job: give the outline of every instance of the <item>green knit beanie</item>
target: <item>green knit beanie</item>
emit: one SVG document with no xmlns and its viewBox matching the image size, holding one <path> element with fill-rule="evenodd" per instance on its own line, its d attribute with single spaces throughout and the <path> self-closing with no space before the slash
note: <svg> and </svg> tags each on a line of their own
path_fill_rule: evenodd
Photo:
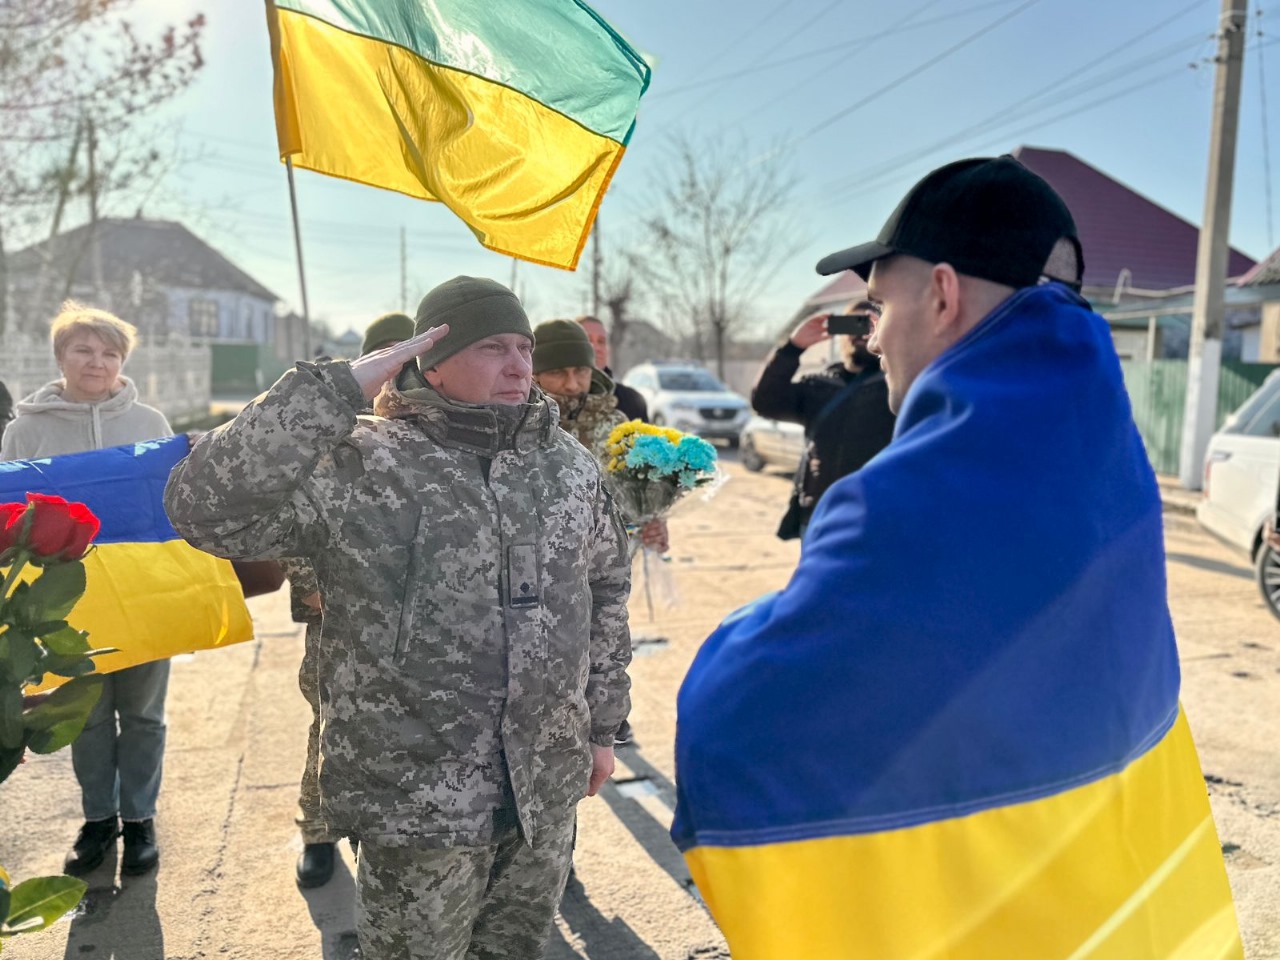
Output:
<svg viewBox="0 0 1280 960">
<path fill-rule="evenodd" d="M 578 323 L 566 320 L 550 320 L 539 324 L 534 331 L 535 345 L 533 353 L 533 374 L 557 369 L 580 367 L 594 367 L 595 360 L 594 351 L 586 333 Z"/>
<path fill-rule="evenodd" d="M 361 357 L 375 350 L 410 339 L 414 333 L 414 321 L 406 314 L 394 312 L 385 314 L 371 323 L 366 330 L 361 350 Z"/>
<path fill-rule="evenodd" d="M 518 333 L 533 340 L 533 332 L 523 307 L 513 292 L 498 282 L 488 279 L 459 276 L 437 286 L 425 295 L 418 307 L 413 332 L 417 335 L 446 322 L 451 329 L 429 351 L 419 357 L 419 369 L 427 370 L 476 342 L 499 334 Z"/>
</svg>

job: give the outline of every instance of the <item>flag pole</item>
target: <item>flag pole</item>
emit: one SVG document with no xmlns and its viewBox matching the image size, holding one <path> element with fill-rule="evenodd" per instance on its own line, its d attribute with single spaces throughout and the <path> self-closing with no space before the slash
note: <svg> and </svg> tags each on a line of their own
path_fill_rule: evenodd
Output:
<svg viewBox="0 0 1280 960">
<path fill-rule="evenodd" d="M 304 324 L 302 341 L 303 347 L 303 360 L 312 360 L 309 311 L 299 220 L 296 198 L 296 191 L 291 158 L 286 157 L 285 161 L 286 165 L 298 268 Z"/>
</svg>

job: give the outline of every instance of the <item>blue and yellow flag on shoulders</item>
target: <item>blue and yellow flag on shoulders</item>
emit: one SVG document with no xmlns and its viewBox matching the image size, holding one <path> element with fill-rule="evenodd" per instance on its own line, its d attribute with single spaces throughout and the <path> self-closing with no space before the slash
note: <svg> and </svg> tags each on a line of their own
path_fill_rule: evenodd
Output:
<svg viewBox="0 0 1280 960">
<path fill-rule="evenodd" d="M 891 445 L 860 471 L 833 484 L 817 507 L 790 584 L 728 618 L 701 648 L 679 694 L 676 759 L 678 801 L 673 835 L 736 960 L 1237 960 L 1243 956 L 1230 889 L 1194 745 L 1179 703 L 1179 664 L 1166 596 L 1161 506 L 1155 480 L 1135 427 L 1107 324 L 1057 285 L 1018 292 L 924 371 L 906 396 Z"/>
<path fill-rule="evenodd" d="M 85 558 L 86 591 L 67 619 L 71 626 L 88 632 L 93 647 L 116 647 L 119 651 L 94 658 L 98 672 L 108 672 L 187 652 L 232 644 L 253 638 L 252 624 L 238 579 L 230 563 L 195 549 L 176 534 L 163 508 L 163 493 L 171 468 L 189 452 L 189 438 L 184 434 L 169 438 L 37 460 L 0 462 L 0 503 L 25 502 L 27 492 L 61 496 L 71 502 L 84 502 L 102 522 L 94 547 Z M 50 689 L 65 680 L 48 674 L 41 689 Z"/>
<path fill-rule="evenodd" d="M 582 0 L 524 0 L 501 3 L 485 0 L 267 0 L 275 76 L 274 102 L 280 156 L 299 167 L 445 204 L 467 224 L 483 245 L 502 254 L 574 270 L 607 186 L 622 159 L 651 73 L 642 56 Z"/>
</svg>

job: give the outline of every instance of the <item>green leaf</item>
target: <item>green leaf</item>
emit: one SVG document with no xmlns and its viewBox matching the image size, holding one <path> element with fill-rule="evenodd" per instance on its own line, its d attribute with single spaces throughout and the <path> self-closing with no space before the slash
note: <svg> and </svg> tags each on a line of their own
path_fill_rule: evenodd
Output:
<svg viewBox="0 0 1280 960">
<path fill-rule="evenodd" d="M 95 670 L 92 660 L 82 656 L 70 656 L 64 657 L 51 654 L 42 665 L 42 669 L 61 677 L 73 678 L 90 674 Z"/>
<path fill-rule="evenodd" d="M 110 653 L 118 652 L 118 648 L 96 648 L 88 650 L 81 654 L 66 655 L 50 654 L 46 656 L 39 666 L 41 670 L 53 673 L 59 676 L 70 677 L 82 676 L 93 672 L 96 668 L 93 657 Z"/>
<path fill-rule="evenodd" d="M 0 748 L 11 750 L 22 747 L 24 735 L 23 700 L 20 686 L 6 684 L 0 686 Z"/>
<path fill-rule="evenodd" d="M 11 895 L 7 885 L 0 887 L 0 920 L 7 919 L 9 912 L 9 908 Z"/>
<path fill-rule="evenodd" d="M 0 783 L 2 783 L 10 776 L 20 763 L 25 751 L 25 747 L 19 747 L 15 749 L 0 749 Z"/>
<path fill-rule="evenodd" d="M 6 675 L 12 681 L 20 684 L 24 683 L 33 671 L 40 651 L 31 636 L 24 632 L 15 628 L 11 628 L 0 635 L 0 672 Z"/>
<path fill-rule="evenodd" d="M 28 731 L 27 746 L 35 753 L 45 754 L 54 752 L 70 744 L 82 731 L 89 714 L 100 697 L 103 675 L 75 678 L 53 691 L 48 699 L 25 713 L 24 720 Z"/>
<path fill-rule="evenodd" d="M 31 624 L 41 623 L 66 618 L 85 591 L 86 581 L 84 566 L 79 560 L 44 567 L 39 577 L 31 583 L 18 608 L 26 623 Z"/>
<path fill-rule="evenodd" d="M 61 628 L 47 632 L 36 631 L 43 643 L 52 653 L 62 655 L 82 655 L 90 649 L 87 633 L 67 626 L 64 621 Z"/>
<path fill-rule="evenodd" d="M 34 624 L 29 631 L 36 637 L 42 637 L 46 634 L 61 630 L 69 626 L 65 619 L 57 619 Z"/>
<path fill-rule="evenodd" d="M 79 903 L 88 886 L 84 881 L 68 876 L 31 878 L 11 888 L 8 918 L 0 928 L 0 934 L 26 933 L 44 929 L 71 910 Z"/>
</svg>

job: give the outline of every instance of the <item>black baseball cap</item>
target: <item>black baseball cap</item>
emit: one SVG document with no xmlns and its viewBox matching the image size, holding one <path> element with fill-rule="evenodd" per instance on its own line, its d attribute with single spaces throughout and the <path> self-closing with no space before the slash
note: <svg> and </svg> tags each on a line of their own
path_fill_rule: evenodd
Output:
<svg viewBox="0 0 1280 960">
<path fill-rule="evenodd" d="M 931 263 L 948 262 L 957 272 L 1018 288 L 1037 285 L 1054 244 L 1063 237 L 1074 240 L 1077 255 L 1081 254 L 1075 223 L 1064 201 L 1045 180 L 1008 154 L 995 158 L 976 158 L 954 162 L 929 173 L 906 194 L 875 240 L 828 255 L 817 263 L 817 273 L 827 275 L 850 269 L 866 281 L 874 261 L 895 254 L 906 254 Z"/>
</svg>

